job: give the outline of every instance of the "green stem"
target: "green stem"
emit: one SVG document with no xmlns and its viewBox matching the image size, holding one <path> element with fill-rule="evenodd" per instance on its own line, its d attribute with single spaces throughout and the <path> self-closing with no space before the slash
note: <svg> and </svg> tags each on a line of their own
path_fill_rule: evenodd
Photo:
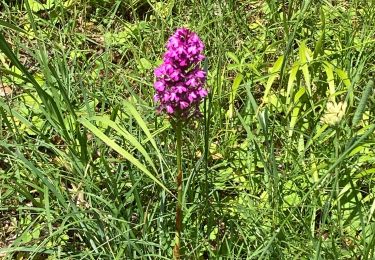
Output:
<svg viewBox="0 0 375 260">
<path fill-rule="evenodd" d="M 182 154 L 181 150 L 182 146 L 182 125 L 179 119 L 176 123 L 175 132 L 176 130 L 176 141 L 177 163 L 177 175 L 176 180 L 178 196 L 177 194 L 176 220 L 176 224 L 175 243 L 173 251 L 173 257 L 175 260 L 180 259 L 180 251 L 181 243 L 180 243 L 182 228 L 182 220 L 183 216 L 182 207 L 183 187 L 182 160 Z"/>
<path fill-rule="evenodd" d="M 338 224 L 340 228 L 340 236 L 342 235 L 342 231 L 341 212 L 341 206 L 339 196 L 340 191 L 339 180 L 339 173 L 340 175 L 339 169 L 339 165 L 337 165 L 337 166 L 335 169 L 335 185 L 334 189 L 335 191 L 335 195 L 334 197 L 337 202 L 337 210 Z M 334 141 L 335 151 L 335 160 L 338 160 L 339 158 L 339 140 L 340 132 L 339 126 L 336 126 L 336 133 Z"/>
</svg>

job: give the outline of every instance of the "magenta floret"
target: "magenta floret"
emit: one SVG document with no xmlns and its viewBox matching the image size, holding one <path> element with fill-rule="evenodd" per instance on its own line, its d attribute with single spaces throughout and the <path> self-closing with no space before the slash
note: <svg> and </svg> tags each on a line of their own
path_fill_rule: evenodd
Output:
<svg viewBox="0 0 375 260">
<path fill-rule="evenodd" d="M 204 87 L 206 79 L 206 73 L 200 66 L 200 62 L 206 58 L 203 54 L 204 45 L 197 34 L 186 28 L 180 28 L 170 37 L 166 45 L 167 50 L 163 57 L 163 62 L 154 72 L 157 79 L 154 85 L 156 93 L 153 100 L 159 104 L 158 109 L 159 112 L 164 112 L 173 117 L 188 118 L 193 115 L 200 115 L 199 104 L 207 95 L 207 91 Z"/>
</svg>

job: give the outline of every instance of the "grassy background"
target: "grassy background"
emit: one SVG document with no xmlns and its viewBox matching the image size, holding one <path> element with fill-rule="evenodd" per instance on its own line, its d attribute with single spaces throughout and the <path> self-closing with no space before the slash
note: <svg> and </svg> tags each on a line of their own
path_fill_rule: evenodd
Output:
<svg viewBox="0 0 375 260">
<path fill-rule="evenodd" d="M 201 106 L 205 117 L 184 130 L 183 164 L 184 172 L 184 230 L 182 239 L 184 259 L 375 259 L 375 245 L 375 149 L 374 90 L 370 80 L 375 77 L 375 1 L 352 0 L 228 1 L 86 0 L 8 1 L 0 0 L 0 257 L 11 259 L 171 259 L 174 233 L 176 156 L 174 134 L 167 119 L 155 114 L 153 101 L 153 69 L 160 63 L 166 41 L 176 28 L 186 26 L 197 32 L 206 45 L 209 96 Z M 320 122 L 329 101 L 348 103 L 345 114 L 339 124 L 329 125 Z"/>
</svg>

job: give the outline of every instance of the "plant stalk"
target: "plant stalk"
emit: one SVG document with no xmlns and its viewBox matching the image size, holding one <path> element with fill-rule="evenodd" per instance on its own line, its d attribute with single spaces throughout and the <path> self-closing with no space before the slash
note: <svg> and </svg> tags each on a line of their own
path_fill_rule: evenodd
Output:
<svg viewBox="0 0 375 260">
<path fill-rule="evenodd" d="M 173 259 L 177 260 L 181 258 L 180 250 L 181 244 L 180 240 L 181 240 L 182 225 L 183 213 L 182 208 L 183 186 L 182 162 L 182 124 L 179 119 L 176 123 L 176 129 L 175 127 L 176 135 L 176 142 L 177 164 L 177 175 L 176 179 L 177 189 L 177 195 L 176 218 L 176 224 L 175 243 L 173 251 Z"/>
</svg>

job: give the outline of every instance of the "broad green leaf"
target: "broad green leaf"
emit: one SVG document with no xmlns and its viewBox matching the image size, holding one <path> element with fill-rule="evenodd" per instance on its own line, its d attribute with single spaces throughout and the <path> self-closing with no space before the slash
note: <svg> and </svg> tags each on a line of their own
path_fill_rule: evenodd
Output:
<svg viewBox="0 0 375 260">
<path fill-rule="evenodd" d="M 342 81 L 347 89 L 349 89 L 351 85 L 351 81 L 347 73 L 343 70 L 338 68 L 334 68 L 334 70 L 338 76 Z"/>
<path fill-rule="evenodd" d="M 297 206 L 301 201 L 301 199 L 297 193 L 291 193 L 291 194 L 284 196 L 284 202 L 289 206 Z"/>
<path fill-rule="evenodd" d="M 243 75 L 241 74 L 237 74 L 236 78 L 234 80 L 231 90 L 229 98 L 229 107 L 227 112 L 227 116 L 229 119 L 233 118 L 234 112 L 234 102 L 237 94 L 238 88 L 243 78 Z"/>
<path fill-rule="evenodd" d="M 323 64 L 327 77 L 327 81 L 329 88 L 329 95 L 328 100 L 335 102 L 335 92 L 336 94 L 335 86 L 333 70 L 333 65 L 328 62 L 324 62 L 324 66 Z"/>
<path fill-rule="evenodd" d="M 139 66 L 137 67 L 141 70 L 146 70 L 144 71 L 151 69 L 153 66 L 150 61 L 145 58 L 141 58 L 139 61 Z"/>
<path fill-rule="evenodd" d="M 28 5 L 29 3 L 30 9 L 34 12 L 38 12 L 45 9 L 45 8 L 44 4 L 41 3 L 36 0 L 28 0 Z"/>
<path fill-rule="evenodd" d="M 310 160 L 311 164 L 310 162 L 311 167 L 312 179 L 315 183 L 319 181 L 319 175 L 318 168 L 316 163 L 317 161 L 313 152 L 312 154 L 311 152 L 310 156 Z"/>
<path fill-rule="evenodd" d="M 310 97 L 312 95 L 311 86 L 311 78 L 308 66 L 311 58 L 310 54 L 311 52 L 307 47 L 305 43 L 305 41 L 303 41 L 300 46 L 299 49 L 299 53 L 300 63 L 302 71 L 304 77 L 307 90 L 307 91 Z"/>
<path fill-rule="evenodd" d="M 92 121 L 100 122 L 104 125 L 103 127 L 107 128 L 107 126 L 111 127 L 113 129 L 119 134 L 122 136 L 143 155 L 147 162 L 151 165 L 155 172 L 157 172 L 156 168 L 154 164 L 149 155 L 145 149 L 138 141 L 138 140 L 125 129 L 120 126 L 115 122 L 109 119 L 109 117 L 101 116 L 94 116 L 86 120 L 90 121 L 94 120 Z"/>
<path fill-rule="evenodd" d="M 323 48 L 325 36 L 325 17 L 324 13 L 323 8 L 320 8 L 321 20 L 322 23 L 321 30 L 322 31 L 319 39 L 314 50 L 313 57 L 314 59 L 317 58 L 318 54 L 323 54 Z"/>
<path fill-rule="evenodd" d="M 240 64 L 240 62 L 237 56 L 232 52 L 228 52 L 225 54 L 237 64 Z"/>
<path fill-rule="evenodd" d="M 305 94 L 306 89 L 303 87 L 301 87 L 298 91 L 294 97 L 294 103 L 299 103 L 299 99 Z"/>
<path fill-rule="evenodd" d="M 283 54 L 282 56 L 279 57 L 273 66 L 270 70 L 270 74 L 267 82 L 263 98 L 264 101 L 266 99 L 270 91 L 273 84 L 273 83 L 278 76 L 282 66 L 284 58 Z"/>
<path fill-rule="evenodd" d="M 293 92 L 293 86 L 297 76 L 297 72 L 299 71 L 300 67 L 300 62 L 298 61 L 296 61 L 293 65 L 291 70 L 290 73 L 288 81 L 286 96 L 286 104 L 289 105 L 292 98 Z"/>
<path fill-rule="evenodd" d="M 92 124 L 86 119 L 82 117 L 79 121 L 79 122 L 110 147 L 117 152 L 127 160 L 139 169 L 151 179 L 166 191 L 171 194 L 172 194 L 151 172 L 147 169 L 145 165 L 141 163 L 141 162 L 128 152 L 126 151 L 121 147 L 114 141 L 107 136 Z"/>
<path fill-rule="evenodd" d="M 290 121 L 289 128 L 289 136 L 290 138 L 293 134 L 295 125 L 296 125 L 299 114 L 301 108 L 301 104 L 299 103 L 298 105 L 293 108 Z"/>
<path fill-rule="evenodd" d="M 126 112 L 130 115 L 133 116 L 136 121 L 143 131 L 147 137 L 147 138 L 151 143 L 155 149 L 161 161 L 163 158 L 163 157 L 150 131 L 145 122 L 139 113 L 133 105 L 129 102 L 125 101 L 124 104 L 126 108 Z"/>
</svg>

